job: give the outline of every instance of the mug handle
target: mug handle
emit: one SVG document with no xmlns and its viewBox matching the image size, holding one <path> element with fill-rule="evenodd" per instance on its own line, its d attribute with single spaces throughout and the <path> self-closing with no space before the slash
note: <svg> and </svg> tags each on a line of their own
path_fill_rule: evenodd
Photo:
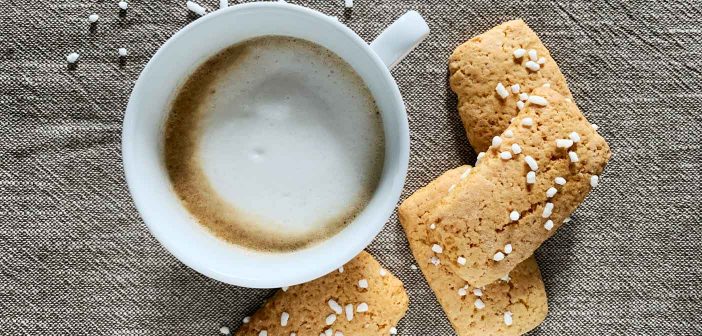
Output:
<svg viewBox="0 0 702 336">
<path fill-rule="evenodd" d="M 429 34 L 429 28 L 426 22 L 418 12 L 414 11 L 408 11 L 389 26 L 379 35 L 370 44 L 371 49 L 375 52 L 390 70 L 393 68 Z"/>
</svg>

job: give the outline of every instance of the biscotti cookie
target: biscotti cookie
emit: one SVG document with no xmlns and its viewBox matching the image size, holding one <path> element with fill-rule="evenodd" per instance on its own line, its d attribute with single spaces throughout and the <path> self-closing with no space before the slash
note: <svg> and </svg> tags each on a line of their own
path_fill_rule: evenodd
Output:
<svg viewBox="0 0 702 336">
<path fill-rule="evenodd" d="M 444 252 L 439 255 L 442 263 L 448 263 L 460 277 L 476 287 L 485 286 L 502 277 L 533 253 L 541 243 L 552 235 L 598 183 L 598 176 L 603 170 L 611 154 L 608 145 L 581 113 L 573 101 L 548 88 L 534 89 L 525 108 L 501 135 L 493 139 L 492 145 L 467 177 L 459 182 L 456 186 L 436 207 L 426 214 L 426 223 L 435 225 L 435 230 L 430 230 L 431 242 L 439 244 Z M 460 256 L 466 260 L 465 264 L 456 262 Z"/>
<path fill-rule="evenodd" d="M 295 336 L 388 335 L 408 309 L 408 297 L 401 281 L 382 267 L 371 255 L 364 251 L 340 269 L 310 282 L 280 290 L 272 297 L 237 331 L 235 335 L 269 336 Z"/>
<path fill-rule="evenodd" d="M 483 152 L 489 147 L 492 137 L 501 133 L 509 124 L 512 117 L 516 116 L 525 103 L 524 99 L 536 88 L 546 84 L 566 97 L 571 95 L 564 77 L 549 52 L 534 32 L 521 20 L 514 20 L 502 24 L 484 33 L 473 38 L 456 48 L 449 60 L 450 80 L 451 89 L 458 95 L 458 110 L 470 142 L 476 152 Z"/>
<path fill-rule="evenodd" d="M 461 177 L 465 178 L 471 169 L 468 165 L 448 171 L 405 200 L 398 209 L 399 218 L 405 231 L 413 254 L 419 266 L 454 328 L 458 336 L 501 335 L 520 335 L 538 326 L 547 316 L 547 297 L 539 269 L 533 257 L 527 259 L 521 263 L 504 278 L 482 288 L 472 288 L 462 279 L 454 274 L 448 265 L 439 263 L 436 254 L 440 251 L 428 241 L 427 233 L 428 227 L 420 217 L 435 205 Z"/>
</svg>

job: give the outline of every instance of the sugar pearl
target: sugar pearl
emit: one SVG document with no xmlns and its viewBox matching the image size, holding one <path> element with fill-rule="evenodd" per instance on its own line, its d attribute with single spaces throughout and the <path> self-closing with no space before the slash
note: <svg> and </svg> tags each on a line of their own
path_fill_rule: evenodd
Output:
<svg viewBox="0 0 702 336">
<path fill-rule="evenodd" d="M 523 57 L 526 53 L 527 51 L 525 49 L 519 48 L 515 50 L 514 49 L 513 56 L 518 59 Z"/>
<path fill-rule="evenodd" d="M 336 320 L 336 316 L 335 314 L 331 314 L 327 316 L 325 320 L 326 325 L 332 325 Z"/>
<path fill-rule="evenodd" d="M 493 147 L 497 147 L 501 145 L 502 141 L 502 138 L 498 136 L 494 136 L 492 140 L 492 145 Z"/>
<path fill-rule="evenodd" d="M 544 228 L 548 231 L 549 231 L 553 228 L 554 224 L 552 220 L 547 220 L 545 224 L 544 223 Z"/>
<path fill-rule="evenodd" d="M 553 187 L 550 187 L 546 192 L 546 196 L 549 198 L 551 198 L 557 193 L 557 189 Z"/>
<path fill-rule="evenodd" d="M 512 211 L 511 211 L 509 216 L 510 218 L 510 220 L 515 221 L 519 220 L 520 216 L 520 213 L 518 211 L 514 210 Z"/>
<path fill-rule="evenodd" d="M 506 244 L 504 247 L 504 251 L 506 254 L 510 254 L 513 250 L 513 248 L 511 244 Z"/>
<path fill-rule="evenodd" d="M 550 202 L 547 202 L 545 206 L 542 213 L 542 218 L 547 218 L 551 216 L 554 206 L 554 204 Z"/>
<path fill-rule="evenodd" d="M 521 147 L 516 143 L 514 143 L 511 145 L 511 149 L 514 154 L 520 154 L 522 151 Z"/>
<path fill-rule="evenodd" d="M 599 180 L 599 176 L 595 175 L 592 175 L 590 179 L 590 184 L 592 188 L 596 188 L 598 186 Z"/>
<path fill-rule="evenodd" d="M 526 176 L 526 180 L 527 184 L 534 184 L 536 181 L 536 175 L 534 171 L 529 171 Z"/>
<path fill-rule="evenodd" d="M 529 59 L 533 61 L 537 61 L 538 57 L 537 51 L 534 49 L 530 49 L 528 52 Z"/>
<path fill-rule="evenodd" d="M 512 138 L 514 135 L 513 131 L 511 130 L 507 130 L 502 134 L 507 138 Z"/>
<path fill-rule="evenodd" d="M 512 158 L 512 154 L 510 152 L 506 151 L 499 153 L 500 158 L 504 160 L 508 160 Z"/>
<path fill-rule="evenodd" d="M 579 162 L 579 159 L 577 153 L 573 151 L 569 151 L 568 154 L 571 163 Z"/>
<path fill-rule="evenodd" d="M 367 303 L 360 303 L 356 308 L 356 312 L 367 312 L 369 308 Z"/>
</svg>

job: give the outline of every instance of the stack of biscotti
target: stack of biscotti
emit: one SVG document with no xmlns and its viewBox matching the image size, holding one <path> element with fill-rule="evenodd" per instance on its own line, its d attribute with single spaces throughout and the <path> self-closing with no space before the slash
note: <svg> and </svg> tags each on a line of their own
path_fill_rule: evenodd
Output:
<svg viewBox="0 0 702 336">
<path fill-rule="evenodd" d="M 470 142 L 479 153 L 476 168 L 462 167 L 449 171 L 415 193 L 400 206 L 399 215 L 414 255 L 458 335 L 520 335 L 536 327 L 546 317 L 547 301 L 539 270 L 532 256 L 537 247 L 555 231 L 577 207 L 597 181 L 610 155 L 606 142 L 587 121 L 573 102 L 564 77 L 535 33 L 521 19 L 502 24 L 458 47 L 450 58 L 451 87 L 458 96 L 458 109 Z"/>
</svg>

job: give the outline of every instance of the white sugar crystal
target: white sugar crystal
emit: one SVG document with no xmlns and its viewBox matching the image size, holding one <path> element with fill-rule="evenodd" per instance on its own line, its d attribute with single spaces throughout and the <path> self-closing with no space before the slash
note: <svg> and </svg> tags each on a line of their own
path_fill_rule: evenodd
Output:
<svg viewBox="0 0 702 336">
<path fill-rule="evenodd" d="M 438 266 L 440 263 L 440 259 L 435 256 L 433 256 L 430 260 L 430 261 L 433 265 Z"/>
<path fill-rule="evenodd" d="M 537 64 L 538 64 L 542 65 L 546 63 L 546 59 L 545 57 L 542 57 L 538 58 L 537 62 L 536 60 Z"/>
<path fill-rule="evenodd" d="M 411 267 L 410 268 L 414 270 L 417 270 L 417 266 L 413 264 L 409 266 Z"/>
<path fill-rule="evenodd" d="M 328 302 L 329 307 L 337 314 L 341 314 L 342 312 L 342 307 L 333 299 L 329 299 Z"/>
<path fill-rule="evenodd" d="M 548 105 L 548 101 L 543 97 L 534 95 L 530 95 L 528 100 L 530 103 L 541 106 L 546 106 Z"/>
<path fill-rule="evenodd" d="M 356 312 L 361 313 L 363 312 L 367 312 L 369 309 L 368 304 L 364 302 L 365 303 L 360 303 L 356 308 Z"/>
<path fill-rule="evenodd" d="M 344 267 L 342 266 L 338 268 L 338 272 L 341 273 L 345 272 L 344 271 Z"/>
<path fill-rule="evenodd" d="M 530 117 L 526 117 L 521 120 L 521 125 L 526 127 L 530 127 L 533 126 L 533 119 Z"/>
<path fill-rule="evenodd" d="M 548 82 L 545 83 L 541 86 L 545 88 L 550 88 L 551 86 L 552 85 Z"/>
<path fill-rule="evenodd" d="M 511 244 L 506 244 L 504 247 L 504 251 L 506 254 L 510 254 L 513 250 L 513 248 Z"/>
<path fill-rule="evenodd" d="M 99 15 L 95 14 L 91 14 L 90 16 L 89 14 L 88 20 L 90 23 L 94 23 L 98 21 L 99 17 Z"/>
<path fill-rule="evenodd" d="M 581 139 L 578 133 L 576 132 L 572 132 L 569 134 L 569 138 L 575 143 L 579 142 Z"/>
<path fill-rule="evenodd" d="M 501 145 L 502 141 L 502 138 L 498 136 L 494 136 L 492 140 L 492 145 L 493 147 L 497 147 Z"/>
<path fill-rule="evenodd" d="M 553 228 L 554 224 L 552 220 L 547 220 L 545 224 L 544 223 L 544 228 L 548 231 L 549 231 Z"/>
<path fill-rule="evenodd" d="M 430 226 L 430 229 L 433 230 L 436 228 L 436 224 L 434 223 L 433 222 Z"/>
<path fill-rule="evenodd" d="M 336 315 L 334 314 L 329 314 L 325 319 L 326 326 L 327 325 L 332 325 L 336 320 Z"/>
<path fill-rule="evenodd" d="M 594 131 L 598 131 L 599 127 L 597 124 L 592 123 L 591 126 L 592 127 Z"/>
<path fill-rule="evenodd" d="M 518 211 L 514 210 L 512 211 L 511 211 L 509 216 L 510 218 L 510 220 L 515 221 L 519 220 L 520 216 L 520 213 Z"/>
<path fill-rule="evenodd" d="M 482 152 L 478 153 L 476 161 L 476 165 L 485 155 L 485 152 Z"/>
<path fill-rule="evenodd" d="M 520 93 L 519 96 L 519 100 L 522 101 L 527 101 L 529 96 L 527 93 Z"/>
<path fill-rule="evenodd" d="M 485 308 L 485 306 L 484 302 L 480 299 L 479 298 L 474 302 L 474 306 L 479 310 Z"/>
<path fill-rule="evenodd" d="M 467 290 L 464 288 L 459 288 L 458 291 L 458 295 L 462 297 L 467 295 Z"/>
<path fill-rule="evenodd" d="M 477 288 L 473 289 L 473 294 L 478 297 L 481 297 L 483 294 L 482 290 L 480 288 Z"/>
<path fill-rule="evenodd" d="M 555 140 L 557 148 L 569 148 L 573 145 L 573 141 L 569 139 L 557 139 Z"/>
<path fill-rule="evenodd" d="M 456 186 L 456 184 L 453 184 L 449 187 L 448 192 L 452 192 L 452 191 Z"/>
<path fill-rule="evenodd" d="M 525 163 L 529 166 L 532 171 L 538 171 L 538 164 L 536 160 L 532 157 L 527 155 L 524 159 Z"/>
<path fill-rule="evenodd" d="M 514 49 L 513 56 L 518 59 L 523 57 L 526 53 L 527 51 L 525 49 L 519 48 L 515 50 Z"/>
<path fill-rule="evenodd" d="M 467 259 L 461 256 L 460 255 L 457 259 L 457 263 L 461 265 L 465 265 L 467 260 L 465 260 Z"/>
<path fill-rule="evenodd" d="M 522 101 L 518 101 L 516 104 L 518 108 L 520 111 L 524 109 L 525 105 L 526 104 Z"/>
<path fill-rule="evenodd" d="M 522 149 L 517 143 L 513 143 L 511 146 L 511 149 L 514 154 L 518 154 L 522 153 Z"/>
<path fill-rule="evenodd" d="M 537 51 L 534 49 L 530 49 L 528 52 L 529 59 L 532 61 L 537 61 L 538 57 Z"/>
<path fill-rule="evenodd" d="M 281 315 L 280 320 L 280 325 L 284 327 L 285 326 L 287 326 L 289 318 L 290 317 L 289 313 L 285 312 L 284 311 Z"/>
<path fill-rule="evenodd" d="M 247 317 L 244 317 L 242 322 L 245 324 L 249 323 L 251 319 L 249 316 L 245 316 Z"/>
<path fill-rule="evenodd" d="M 577 153 L 573 151 L 569 151 L 568 154 L 571 163 L 579 162 L 579 159 Z"/>
<path fill-rule="evenodd" d="M 547 202 L 543 210 L 542 214 L 542 218 L 547 218 L 551 216 L 554 206 L 554 204 L 550 202 Z"/>
<path fill-rule="evenodd" d="M 347 304 L 345 307 L 345 314 L 347 321 L 352 321 L 354 316 L 353 304 Z"/>
<path fill-rule="evenodd" d="M 515 84 L 511 86 L 511 89 L 512 93 L 516 93 L 515 94 L 520 92 L 520 86 L 519 84 Z"/>
<path fill-rule="evenodd" d="M 563 223 L 567 223 L 571 221 L 572 220 L 571 217 L 568 217 L 564 219 L 563 222 Z"/>
<path fill-rule="evenodd" d="M 382 277 L 386 276 L 387 275 L 387 271 L 385 269 L 381 268 L 379 271 L 379 275 Z"/>
<path fill-rule="evenodd" d="M 222 326 L 219 330 L 220 333 L 224 335 L 229 335 L 230 333 L 230 329 L 228 327 L 224 326 Z"/>
<path fill-rule="evenodd" d="M 396 335 L 398 332 L 397 328 L 395 327 L 391 327 L 389 331 L 390 335 Z"/>
<path fill-rule="evenodd" d="M 439 245 L 437 244 L 433 244 L 431 248 L 432 251 L 439 254 L 443 252 L 443 248 Z"/>
<path fill-rule="evenodd" d="M 368 280 L 366 279 L 362 279 L 358 281 L 358 287 L 361 288 L 365 289 L 369 287 Z"/>
<path fill-rule="evenodd" d="M 289 336 L 296 336 L 298 335 L 294 332 L 291 332 Z"/>
<path fill-rule="evenodd" d="M 128 3 L 124 1 L 120 1 L 119 3 L 118 1 L 118 7 L 122 10 L 126 10 L 128 7 Z"/>
<path fill-rule="evenodd" d="M 220 9 L 224 9 L 228 7 L 229 5 L 229 1 L 227 0 L 219 0 L 219 7 Z"/>
<path fill-rule="evenodd" d="M 566 184 L 566 179 L 562 177 L 556 177 L 554 181 L 556 184 L 561 185 L 561 186 Z"/>
<path fill-rule="evenodd" d="M 120 57 L 124 57 L 128 55 L 128 52 L 126 48 L 118 48 L 118 54 Z"/>
<path fill-rule="evenodd" d="M 595 175 L 592 175 L 590 179 L 590 184 L 592 188 L 596 188 L 598 186 L 599 180 L 599 176 Z"/>
<path fill-rule="evenodd" d="M 281 288 L 283 292 L 288 292 L 286 291 L 290 288 L 287 286 Z"/>
<path fill-rule="evenodd" d="M 493 259 L 495 261 L 500 261 L 504 259 L 505 257 L 504 253 L 500 252 L 498 252 L 494 254 Z"/>
<path fill-rule="evenodd" d="M 471 172 L 471 168 L 469 166 L 462 174 L 460 177 L 461 180 L 466 178 L 469 174 Z"/>
<path fill-rule="evenodd" d="M 507 282 L 509 282 L 511 279 L 509 275 L 509 273 L 505 275 L 500 278 L 500 280 Z"/>
<path fill-rule="evenodd" d="M 512 138 L 514 135 L 513 131 L 511 130 L 507 130 L 502 134 L 507 138 Z"/>
<path fill-rule="evenodd" d="M 336 331 L 334 334 L 334 336 L 344 336 L 343 332 L 339 331 Z"/>
<path fill-rule="evenodd" d="M 499 82 L 496 87 L 496 91 L 501 98 L 504 99 L 508 97 L 509 95 L 509 93 L 505 87 L 501 82 Z"/>
<path fill-rule="evenodd" d="M 537 63 L 533 61 L 528 61 L 525 63 L 525 67 L 528 69 L 532 71 L 536 71 L 540 70 L 540 65 Z"/>
<path fill-rule="evenodd" d="M 550 187 L 546 192 L 546 194 L 547 198 L 551 198 L 557 193 L 557 189 L 553 187 Z"/>
<path fill-rule="evenodd" d="M 191 11 L 196 14 L 201 16 L 206 14 L 206 9 L 200 5 L 192 1 L 187 1 L 186 3 L 186 7 Z"/>
<path fill-rule="evenodd" d="M 536 175 L 534 171 L 529 171 L 526 176 L 526 180 L 527 184 L 534 184 L 536 181 Z"/>
<path fill-rule="evenodd" d="M 353 0 L 345 0 L 345 8 L 352 8 L 353 6 Z"/>
<path fill-rule="evenodd" d="M 268 336 L 268 332 L 265 330 L 263 330 L 259 332 L 258 336 Z"/>
<path fill-rule="evenodd" d="M 73 52 L 66 56 L 66 59 L 68 63 L 75 63 L 78 59 L 81 56 L 77 53 Z"/>
<path fill-rule="evenodd" d="M 330 328 L 329 328 L 325 330 L 324 333 L 325 336 L 333 336 L 333 330 Z"/>
<path fill-rule="evenodd" d="M 514 323 L 513 322 L 512 313 L 508 311 L 504 313 L 504 321 L 505 325 L 510 326 Z"/>
<path fill-rule="evenodd" d="M 504 160 L 508 160 L 512 158 L 512 156 L 511 152 L 507 151 L 506 151 L 499 153 L 500 158 Z"/>
</svg>

